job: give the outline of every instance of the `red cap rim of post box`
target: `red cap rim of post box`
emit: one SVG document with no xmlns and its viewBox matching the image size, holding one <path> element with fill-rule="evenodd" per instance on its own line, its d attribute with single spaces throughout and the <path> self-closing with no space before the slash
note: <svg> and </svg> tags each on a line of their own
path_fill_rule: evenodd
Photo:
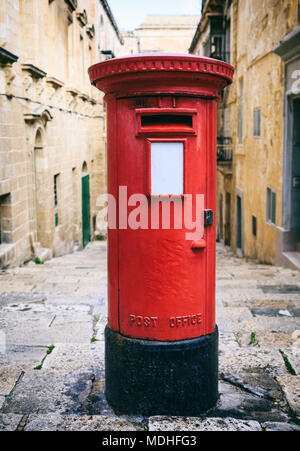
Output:
<svg viewBox="0 0 300 451">
<path fill-rule="evenodd" d="M 146 53 L 111 59 L 91 66 L 88 70 L 91 82 L 95 86 L 106 94 L 127 95 L 148 91 L 152 93 L 166 92 L 171 93 L 183 93 L 183 85 L 185 94 L 218 97 L 218 93 L 233 81 L 234 68 L 228 63 L 215 59 L 193 55 L 170 53 Z M 189 84 L 187 89 L 187 79 Z M 149 83 L 145 83 L 148 79 Z"/>
</svg>

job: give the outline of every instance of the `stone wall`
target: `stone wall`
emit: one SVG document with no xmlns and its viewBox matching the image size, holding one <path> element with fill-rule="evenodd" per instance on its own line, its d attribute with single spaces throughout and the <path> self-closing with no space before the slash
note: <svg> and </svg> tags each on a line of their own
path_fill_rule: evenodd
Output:
<svg viewBox="0 0 300 451">
<path fill-rule="evenodd" d="M 103 109 L 103 95 L 90 85 L 87 69 L 92 64 L 102 60 L 99 17 L 105 22 L 105 36 L 117 53 L 121 44 L 120 37 L 101 1 L 78 0 L 2 0 L 0 8 L 0 215 L 1 232 L 0 257 L 2 266 L 18 265 L 36 256 L 42 260 L 67 253 L 82 245 L 82 206 L 81 183 L 82 172 L 90 175 L 90 229 L 93 236 L 97 209 L 96 202 L 98 195 L 105 191 L 105 116 Z"/>
<path fill-rule="evenodd" d="M 230 20 L 230 62 L 235 68 L 234 82 L 225 92 L 224 99 L 219 102 L 218 121 L 218 135 L 226 134 L 232 139 L 233 159 L 224 174 L 224 162 L 218 163 L 218 229 L 223 226 L 220 223 L 220 207 L 225 219 L 226 211 L 225 199 L 227 192 L 231 197 L 230 227 L 232 248 L 237 251 L 237 194 L 242 198 L 242 252 L 245 256 L 256 258 L 263 262 L 274 263 L 276 254 L 276 230 L 282 226 L 282 208 L 284 125 L 284 65 L 280 57 L 273 53 L 274 47 L 289 33 L 299 25 L 299 0 L 234 0 L 225 3 L 220 0 L 216 3 L 208 1 L 205 6 L 201 24 L 198 29 L 198 39 L 192 53 L 203 55 L 206 40 L 209 34 L 209 26 L 208 14 L 215 12 Z M 267 220 L 267 187 L 276 193 L 276 213 L 275 224 Z M 254 129 L 255 110 L 260 110 L 260 136 L 255 136 Z M 257 233 L 255 237 L 252 228 L 252 216 L 256 217 Z M 239 122 L 241 113 L 243 125 L 241 135 Z M 219 205 L 221 196 L 223 196 L 223 206 Z M 226 3 L 228 8 L 224 9 Z"/>
</svg>

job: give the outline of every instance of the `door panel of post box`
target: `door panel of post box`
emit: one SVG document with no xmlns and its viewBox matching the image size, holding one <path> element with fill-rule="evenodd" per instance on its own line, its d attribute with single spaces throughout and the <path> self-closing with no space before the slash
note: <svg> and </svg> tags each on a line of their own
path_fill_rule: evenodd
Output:
<svg viewBox="0 0 300 451">
<path fill-rule="evenodd" d="M 184 194 L 192 194 L 193 212 L 195 221 L 196 194 L 204 195 L 204 207 L 214 209 L 214 205 L 207 205 L 208 167 L 206 133 L 207 101 L 199 99 L 182 98 L 177 100 L 177 107 L 171 113 L 163 109 L 148 113 L 131 107 L 133 99 L 118 99 L 117 115 L 118 139 L 118 184 L 121 189 L 118 202 L 122 205 L 119 215 L 118 241 L 119 245 L 118 267 L 119 271 L 119 322 L 120 332 L 127 336 L 151 340 L 172 341 L 198 337 L 212 332 L 215 326 L 214 309 L 207 303 L 214 303 L 214 295 L 207 285 L 214 279 L 211 273 L 214 269 L 212 256 L 214 235 L 207 226 L 204 230 L 203 243 L 209 247 L 192 248 L 192 240 L 186 240 L 186 234 L 192 231 L 185 228 L 184 211 L 176 217 L 176 222 L 181 215 L 182 227 L 172 219 L 175 209 L 183 205 Z M 163 229 L 162 215 L 167 213 L 170 205 L 171 229 Z M 155 204 L 159 211 L 159 229 L 151 227 L 151 213 L 155 219 Z M 142 229 L 133 229 L 132 225 L 141 220 Z M 147 197 L 148 203 L 143 202 L 136 194 L 142 194 Z M 168 175 L 168 158 L 170 172 L 173 171 L 173 176 Z M 173 195 L 174 203 L 170 202 L 168 195 Z M 127 213 L 123 208 L 127 201 Z M 126 227 L 125 223 L 127 219 L 130 226 Z M 169 227 L 166 221 L 163 227 Z M 157 225 L 157 218 L 152 221 Z M 172 118 L 167 122 L 171 114 Z M 163 123 L 160 127 L 160 119 Z M 159 200 L 161 205 L 157 207 Z"/>
</svg>

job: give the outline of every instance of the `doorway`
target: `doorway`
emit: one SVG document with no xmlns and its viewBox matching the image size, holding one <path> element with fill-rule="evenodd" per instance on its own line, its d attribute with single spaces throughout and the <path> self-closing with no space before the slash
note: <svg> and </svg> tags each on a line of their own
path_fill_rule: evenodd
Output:
<svg viewBox="0 0 300 451">
<path fill-rule="evenodd" d="M 236 243 L 237 251 L 238 253 L 242 253 L 242 197 L 239 195 L 237 195 L 236 202 L 236 207 L 237 211 L 236 216 Z"/>
<path fill-rule="evenodd" d="M 223 226 L 224 228 L 223 221 L 223 194 L 220 194 L 219 209 L 219 240 L 222 241 L 223 241 Z"/>
<path fill-rule="evenodd" d="M 292 146 L 291 171 L 292 175 L 291 186 L 291 230 L 294 234 L 296 242 L 296 247 L 300 242 L 300 126 L 299 128 L 300 120 L 300 98 L 298 98 L 293 101 L 293 125 Z"/>
<path fill-rule="evenodd" d="M 226 246 L 230 246 L 231 244 L 231 223 L 230 219 L 231 215 L 231 194 L 227 192 L 226 193 L 226 200 L 225 223 L 225 238 L 224 242 Z"/>
<path fill-rule="evenodd" d="M 83 248 L 89 243 L 91 239 L 90 218 L 90 178 L 88 173 L 83 172 L 82 175 L 82 231 L 82 236 Z M 84 166 L 83 169 L 84 171 Z"/>
</svg>

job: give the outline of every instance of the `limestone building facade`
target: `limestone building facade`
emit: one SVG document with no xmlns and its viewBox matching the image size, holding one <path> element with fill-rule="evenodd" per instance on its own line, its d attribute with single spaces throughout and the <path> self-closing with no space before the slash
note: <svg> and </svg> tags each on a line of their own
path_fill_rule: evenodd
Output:
<svg viewBox="0 0 300 451">
<path fill-rule="evenodd" d="M 124 46 L 122 49 L 122 55 L 127 55 L 139 53 L 166 52 L 187 53 L 193 36 L 199 21 L 200 16 L 196 15 L 149 15 L 141 25 L 136 29 L 132 31 L 123 32 L 124 42 Z"/>
<path fill-rule="evenodd" d="M 2 267 L 21 264 L 35 257 L 41 260 L 73 251 L 77 247 L 85 246 L 92 237 L 95 230 L 98 194 L 105 192 L 105 115 L 101 93 L 90 85 L 87 70 L 90 65 L 118 54 L 123 41 L 106 0 L 1 0 L 0 8 L 0 262 Z"/>
<path fill-rule="evenodd" d="M 202 16 L 190 47 L 190 52 L 205 56 L 223 59 L 235 67 L 234 83 L 228 87 L 218 103 L 218 144 L 217 201 L 217 225 L 219 239 L 234 249 L 237 253 L 267 263 L 275 263 L 300 269 L 300 169 L 299 136 L 300 112 L 300 5 L 298 0 L 204 0 Z"/>
</svg>

